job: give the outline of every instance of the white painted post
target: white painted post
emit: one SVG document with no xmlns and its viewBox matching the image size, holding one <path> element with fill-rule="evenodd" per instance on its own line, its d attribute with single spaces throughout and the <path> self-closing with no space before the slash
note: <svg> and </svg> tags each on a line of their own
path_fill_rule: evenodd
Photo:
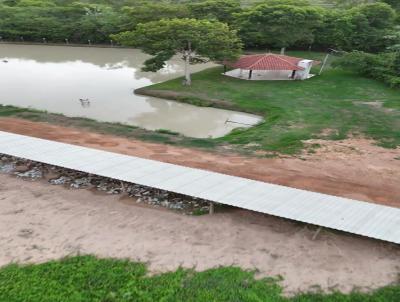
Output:
<svg viewBox="0 0 400 302">
<path fill-rule="evenodd" d="M 323 63 L 320 70 L 318 75 L 322 75 L 321 74 L 326 64 L 330 54 L 329 52 L 325 57 L 323 61 Z"/>
</svg>

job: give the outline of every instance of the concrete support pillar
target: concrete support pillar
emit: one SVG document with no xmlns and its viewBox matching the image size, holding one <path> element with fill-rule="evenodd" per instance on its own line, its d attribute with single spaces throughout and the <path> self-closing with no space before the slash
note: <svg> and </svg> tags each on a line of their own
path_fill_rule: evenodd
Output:
<svg viewBox="0 0 400 302">
<path fill-rule="evenodd" d="M 314 234 L 312 238 L 313 241 L 317 239 L 318 236 L 322 229 L 322 227 L 318 227 Z"/>
<path fill-rule="evenodd" d="M 124 194 L 126 192 L 126 188 L 124 182 L 120 181 L 121 189 Z"/>
<path fill-rule="evenodd" d="M 214 202 L 210 202 L 209 207 L 209 213 L 210 215 L 214 214 L 215 210 L 214 207 Z"/>
</svg>

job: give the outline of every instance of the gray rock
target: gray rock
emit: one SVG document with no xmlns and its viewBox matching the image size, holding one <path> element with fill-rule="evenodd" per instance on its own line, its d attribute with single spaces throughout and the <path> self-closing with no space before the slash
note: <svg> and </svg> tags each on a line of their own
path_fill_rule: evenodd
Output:
<svg viewBox="0 0 400 302">
<path fill-rule="evenodd" d="M 70 177 L 66 176 L 60 176 L 60 177 L 52 179 L 49 180 L 49 183 L 53 185 L 61 185 L 66 184 L 71 182 L 73 180 Z"/>
<path fill-rule="evenodd" d="M 125 192 L 131 197 L 135 198 L 137 203 L 145 203 L 157 207 L 162 207 L 190 215 L 194 213 L 204 212 L 208 212 L 209 207 L 209 203 L 204 200 L 145 186 L 129 183 L 123 183 L 123 186 L 120 181 L 71 170 L 60 167 L 41 164 L 42 163 L 33 162 L 0 154 L 0 173 L 9 173 L 24 167 L 30 167 L 29 170 L 21 172 L 14 172 L 19 177 L 32 180 L 43 177 L 43 175 L 49 171 L 58 176 L 49 180 L 49 183 L 55 185 L 70 184 L 70 187 L 78 189 L 92 186 L 98 190 L 110 194 L 120 194 Z"/>
<path fill-rule="evenodd" d="M 78 188 L 88 187 L 91 183 L 90 184 L 90 179 L 87 177 L 84 177 L 80 178 L 74 179 L 70 186 L 73 188 L 80 189 Z"/>
<path fill-rule="evenodd" d="M 39 169 L 36 167 L 33 168 L 27 171 L 23 172 L 18 172 L 16 173 L 17 177 L 34 180 L 37 179 L 42 178 L 43 176 L 43 172 Z"/>
<path fill-rule="evenodd" d="M 10 173 L 14 171 L 16 167 L 14 163 L 10 162 L 4 162 L 0 161 L 0 173 L 4 173 L 6 174 Z"/>
</svg>

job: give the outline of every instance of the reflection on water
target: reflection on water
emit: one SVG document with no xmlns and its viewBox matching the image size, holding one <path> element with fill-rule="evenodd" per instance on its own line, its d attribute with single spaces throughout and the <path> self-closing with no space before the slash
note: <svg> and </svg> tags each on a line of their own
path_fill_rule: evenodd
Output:
<svg viewBox="0 0 400 302">
<path fill-rule="evenodd" d="M 164 69 L 156 73 L 143 72 L 139 69 L 148 56 L 137 50 L 125 49 L 90 48 L 49 46 L 10 45 L 0 45 L 0 103 L 49 111 L 66 115 L 92 118 L 100 121 L 125 123 L 152 130 L 159 129 L 166 129 L 179 132 L 185 135 L 195 137 L 222 136 L 242 124 L 226 123 L 227 120 L 248 124 L 254 124 L 260 120 L 257 116 L 232 111 L 209 108 L 203 108 L 156 98 L 139 96 L 132 93 L 137 88 L 167 80 L 182 75 L 183 67 L 179 59 L 171 60 Z M 194 70 L 198 70 L 211 66 L 210 64 L 193 66 Z"/>
</svg>

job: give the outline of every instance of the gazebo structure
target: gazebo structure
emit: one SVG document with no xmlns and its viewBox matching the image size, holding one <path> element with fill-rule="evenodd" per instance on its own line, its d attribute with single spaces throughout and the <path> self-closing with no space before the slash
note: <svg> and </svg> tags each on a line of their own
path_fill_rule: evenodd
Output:
<svg viewBox="0 0 400 302">
<path fill-rule="evenodd" d="M 235 69 L 228 71 L 225 70 L 224 75 L 242 79 L 253 80 L 304 80 L 314 76 L 310 74 L 311 68 L 314 64 L 319 64 L 319 62 L 317 61 L 277 54 L 269 53 L 264 54 L 246 55 L 240 58 L 235 62 L 225 62 L 225 67 L 228 66 Z"/>
</svg>

